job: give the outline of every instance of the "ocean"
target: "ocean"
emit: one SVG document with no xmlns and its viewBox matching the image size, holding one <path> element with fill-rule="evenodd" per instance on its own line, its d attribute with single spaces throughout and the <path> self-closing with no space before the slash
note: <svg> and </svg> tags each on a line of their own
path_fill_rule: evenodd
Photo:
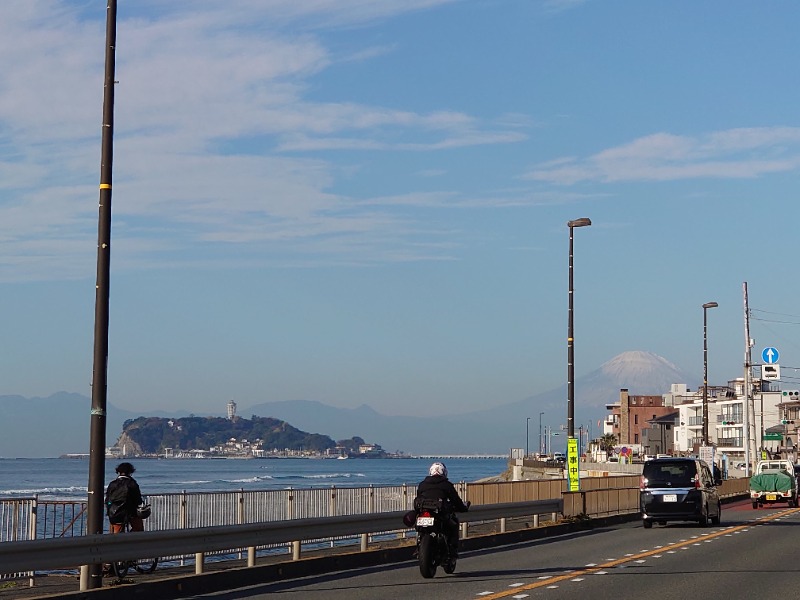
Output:
<svg viewBox="0 0 800 600">
<path fill-rule="evenodd" d="M 359 487 L 408 484 L 416 486 L 427 474 L 428 467 L 434 459 L 409 458 L 405 459 L 283 459 L 129 459 L 137 469 L 134 475 L 144 494 L 243 490 L 268 490 L 292 488 Z M 0 498 L 30 497 L 36 494 L 42 499 L 74 500 L 86 498 L 89 460 L 72 458 L 0 459 Z M 507 467 L 507 460 L 500 458 L 441 459 L 447 464 L 450 480 L 472 482 L 501 474 Z M 114 468 L 121 460 L 106 460 L 105 484 L 115 477 Z"/>
</svg>

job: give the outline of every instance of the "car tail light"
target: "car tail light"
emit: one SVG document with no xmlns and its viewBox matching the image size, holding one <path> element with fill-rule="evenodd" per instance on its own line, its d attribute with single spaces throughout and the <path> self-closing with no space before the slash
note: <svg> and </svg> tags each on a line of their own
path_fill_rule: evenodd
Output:
<svg viewBox="0 0 800 600">
<path fill-rule="evenodd" d="M 700 489 L 701 488 L 701 484 L 699 474 L 696 474 L 694 477 L 694 486 L 696 489 Z"/>
<path fill-rule="evenodd" d="M 644 491 L 646 488 L 648 484 L 648 480 L 643 474 L 640 478 L 640 491 Z"/>
</svg>

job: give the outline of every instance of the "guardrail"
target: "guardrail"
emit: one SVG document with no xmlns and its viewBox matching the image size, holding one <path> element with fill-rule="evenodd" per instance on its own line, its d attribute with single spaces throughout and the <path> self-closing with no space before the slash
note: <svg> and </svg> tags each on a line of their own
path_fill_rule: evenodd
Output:
<svg viewBox="0 0 800 600">
<path fill-rule="evenodd" d="M 125 535 L 91 535 L 70 538 L 9 542 L 0 545 L 0 573 L 12 573 L 36 570 L 73 568 L 77 565 L 101 564 L 147 556 L 194 554 L 199 558 L 195 572 L 202 572 L 202 557 L 207 553 L 222 551 L 233 552 L 246 549 L 248 553 L 248 566 L 255 566 L 255 548 L 271 544 L 292 543 L 300 540 L 359 535 L 399 529 L 405 510 L 385 513 L 289 520 L 266 523 L 192 528 L 184 530 L 150 531 Z M 483 521 L 562 512 L 564 503 L 560 498 L 536 501 L 477 506 L 461 516 L 463 522 Z"/>
<path fill-rule="evenodd" d="M 407 486 L 393 487 L 385 488 L 321 488 L 313 490 L 281 490 L 267 497 L 263 492 L 240 492 L 161 495 L 164 510 L 161 517 L 148 519 L 148 531 L 124 536 L 86 535 L 83 522 L 85 503 L 43 501 L 30 503 L 17 501 L 18 509 L 16 513 L 0 502 L 10 525 L 4 529 L 18 540 L 0 542 L 0 579 L 29 577 L 33 586 L 35 572 L 155 555 L 164 558 L 194 558 L 196 573 L 203 572 L 207 554 L 247 554 L 247 566 L 255 566 L 256 552 L 290 551 L 293 560 L 299 560 L 303 543 L 317 548 L 324 542 L 333 544 L 341 540 L 360 544 L 361 550 L 366 552 L 370 541 L 387 536 L 405 537 L 409 530 L 399 526 L 402 516 L 410 507 L 411 498 Z M 459 484 L 460 495 L 473 503 L 471 510 L 462 517 L 462 538 L 468 537 L 470 524 L 495 520 L 499 522 L 499 533 L 505 533 L 507 519 L 533 517 L 526 526 L 538 527 L 540 515 L 550 514 L 551 521 L 557 521 L 559 513 L 566 517 L 596 517 L 639 512 L 638 476 L 582 478 L 580 492 L 567 492 L 565 480 L 552 480 Z M 723 498 L 747 495 L 748 479 L 725 480 L 718 490 Z M 26 529 L 49 538 L 25 541 L 25 514 L 20 507 L 31 507 L 33 519 Z M 281 508 L 258 506 L 272 501 Z M 355 510 L 364 511 L 358 514 L 336 514 Z M 262 522 L 247 521 L 260 518 Z"/>
</svg>

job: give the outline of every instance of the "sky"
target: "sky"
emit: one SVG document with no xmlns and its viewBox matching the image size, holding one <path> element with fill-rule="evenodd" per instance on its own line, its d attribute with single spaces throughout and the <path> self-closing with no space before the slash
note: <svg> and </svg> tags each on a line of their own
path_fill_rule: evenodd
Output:
<svg viewBox="0 0 800 600">
<path fill-rule="evenodd" d="M 652 351 L 700 378 L 704 368 L 702 303 L 714 301 L 720 306 L 706 311 L 709 385 L 743 376 L 745 349 L 743 283 L 748 283 L 754 363 L 766 346 L 779 349 L 784 388 L 800 388 L 800 282 L 792 262 L 799 252 L 800 86 L 796 64 L 800 4 L 786 0 L 763 6 L 744 0 L 685 2 L 570 0 L 119 0 L 117 27 L 108 375 L 108 402 L 125 409 L 223 412 L 229 399 L 244 407 L 263 402 L 305 399 L 345 408 L 366 404 L 387 415 L 454 414 L 514 402 L 567 383 L 569 219 L 590 218 L 593 225 L 574 230 L 575 375 L 580 378 L 626 350 Z M 36 397 L 66 391 L 91 395 L 106 12 L 104 0 L 4 0 L 0 8 L 0 393 Z"/>
</svg>

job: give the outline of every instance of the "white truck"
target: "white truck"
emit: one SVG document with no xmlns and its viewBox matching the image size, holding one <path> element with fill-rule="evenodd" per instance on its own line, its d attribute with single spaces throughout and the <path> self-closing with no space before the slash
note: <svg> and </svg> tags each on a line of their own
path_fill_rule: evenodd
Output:
<svg viewBox="0 0 800 600">
<path fill-rule="evenodd" d="M 750 497 L 754 510 L 765 504 L 773 504 L 779 502 L 786 502 L 790 508 L 798 506 L 798 494 L 796 476 L 793 463 L 789 460 L 775 459 L 758 461 L 754 474 L 750 479 Z"/>
</svg>

